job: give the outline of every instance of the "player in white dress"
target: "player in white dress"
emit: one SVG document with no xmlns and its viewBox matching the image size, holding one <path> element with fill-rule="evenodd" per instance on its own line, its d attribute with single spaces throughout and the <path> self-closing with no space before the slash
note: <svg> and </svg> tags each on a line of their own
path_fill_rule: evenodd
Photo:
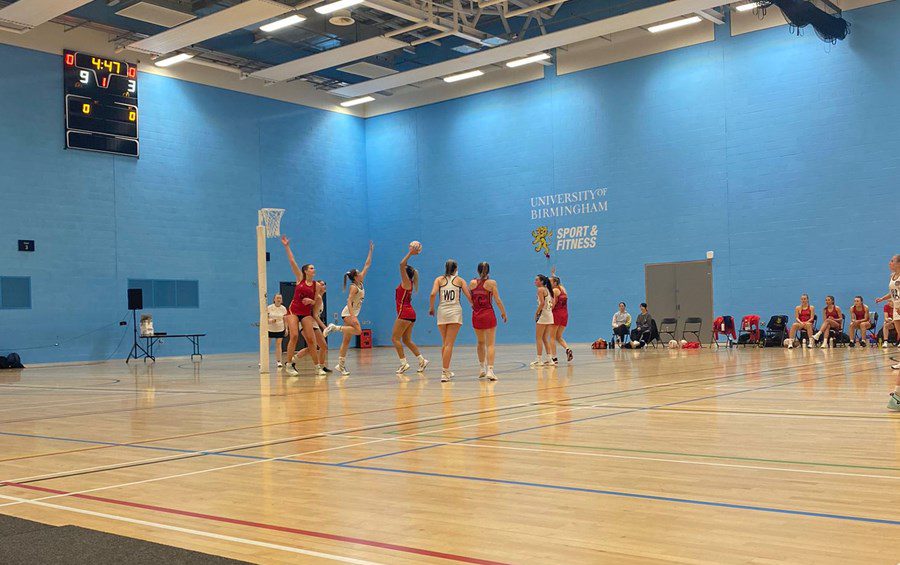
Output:
<svg viewBox="0 0 900 565">
<path fill-rule="evenodd" d="M 900 253 L 892 257 L 889 264 L 892 273 L 889 282 L 889 286 L 888 293 L 881 297 L 876 298 L 875 302 L 879 303 L 887 300 L 891 300 L 894 311 L 893 323 L 899 337 L 900 335 L 900 316 L 898 316 L 898 308 L 900 308 Z M 900 411 L 900 373 L 896 378 L 894 391 L 891 393 L 888 405 L 888 408 L 895 411 Z M 895 370 L 900 370 L 900 363 L 896 363 L 891 368 Z"/>
<path fill-rule="evenodd" d="M 461 278 L 457 276 L 458 266 L 455 260 L 449 259 L 445 265 L 445 274 L 435 279 L 431 293 L 429 315 L 435 316 L 435 299 L 440 293 L 440 301 L 437 312 L 437 323 L 442 339 L 442 371 L 441 382 L 449 382 L 454 375 L 450 369 L 450 365 L 455 341 L 462 324 L 462 308 L 460 302 L 460 294 L 465 295 L 471 305 L 472 301 L 468 286 Z"/>
<path fill-rule="evenodd" d="M 360 335 L 362 331 L 358 317 L 361 311 L 365 294 L 364 281 L 371 264 L 374 247 L 374 243 L 370 242 L 369 251 L 364 266 L 361 270 L 352 269 L 344 274 L 344 289 L 349 284 L 349 291 L 346 305 L 340 313 L 345 325 L 329 324 L 324 331 L 325 338 L 332 332 L 339 331 L 344 335 L 340 348 L 338 365 L 334 368 L 345 377 L 350 374 L 346 367 L 345 358 L 352 337 Z"/>
<path fill-rule="evenodd" d="M 536 344 L 537 356 L 535 360 L 530 363 L 531 368 L 546 365 L 556 365 L 556 345 L 555 340 L 551 338 L 551 332 L 554 321 L 552 312 L 554 296 L 550 279 L 540 274 L 535 277 L 534 283 L 537 288 L 537 309 L 534 317 L 536 324 Z M 544 359 L 545 352 L 549 355 L 549 359 Z"/>
</svg>

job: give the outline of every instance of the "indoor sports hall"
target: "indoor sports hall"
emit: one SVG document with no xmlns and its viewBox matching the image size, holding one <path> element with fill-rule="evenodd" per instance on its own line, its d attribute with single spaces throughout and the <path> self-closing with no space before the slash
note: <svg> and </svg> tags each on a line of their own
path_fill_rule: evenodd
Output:
<svg viewBox="0 0 900 565">
<path fill-rule="evenodd" d="M 900 560 L 900 121 L 900 7 L 895 0 L 251 0 L 0 0 L 0 565 L 317 564 L 398 565 L 819 564 L 897 564 Z"/>
</svg>

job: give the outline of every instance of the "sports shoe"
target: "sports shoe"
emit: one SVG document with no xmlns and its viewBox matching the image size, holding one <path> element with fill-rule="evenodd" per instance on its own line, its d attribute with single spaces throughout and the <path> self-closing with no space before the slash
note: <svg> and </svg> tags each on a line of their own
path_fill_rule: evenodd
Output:
<svg viewBox="0 0 900 565">
<path fill-rule="evenodd" d="M 900 370 L 900 363 L 899 363 L 892 365 L 891 368 L 893 370 Z"/>
<path fill-rule="evenodd" d="M 829 344 L 827 340 L 823 340 L 821 344 L 820 345 L 820 349 L 827 349 Z"/>
<path fill-rule="evenodd" d="M 793 349 L 794 347 L 794 341 L 792 340 L 790 340 L 787 347 L 789 349 Z"/>
<path fill-rule="evenodd" d="M 478 378 L 481 379 L 485 378 L 487 376 L 487 372 L 483 365 L 482 367 L 481 365 Z"/>
<path fill-rule="evenodd" d="M 544 362 L 544 365 L 547 366 L 557 366 L 558 364 L 558 360 L 555 358 L 551 358 L 553 359 Z"/>
<path fill-rule="evenodd" d="M 860 347 L 865 348 L 869 345 L 868 344 L 866 340 L 864 340 L 860 342 Z"/>
<path fill-rule="evenodd" d="M 888 342 L 887 341 L 883 341 L 881 346 L 883 349 L 887 349 L 889 346 Z"/>
<path fill-rule="evenodd" d="M 486 375 L 486 376 L 488 380 L 493 382 L 498 380 L 495 374 L 494 373 L 493 368 L 488 368 Z"/>
<path fill-rule="evenodd" d="M 334 372 L 330 368 L 323 364 L 321 368 L 325 373 L 329 373 Z"/>
<path fill-rule="evenodd" d="M 887 405 L 887 409 L 895 411 L 900 411 L 900 396 L 897 395 L 897 393 L 891 393 L 889 401 Z"/>
<path fill-rule="evenodd" d="M 430 362 L 426 359 L 422 358 L 419 362 L 418 368 L 417 372 L 422 373 L 420 372 L 424 372 L 429 363 Z"/>
<path fill-rule="evenodd" d="M 396 372 L 397 375 L 402 374 L 406 372 L 410 367 L 409 363 L 407 362 L 402 362 Z"/>
<path fill-rule="evenodd" d="M 293 376 L 298 376 L 299 374 L 294 365 L 295 364 L 290 364 L 286 366 L 285 371 L 288 375 Z"/>
<path fill-rule="evenodd" d="M 320 365 L 316 367 L 316 375 L 319 376 L 327 376 L 327 374 L 324 369 L 323 366 Z"/>
<path fill-rule="evenodd" d="M 567 360 L 568 362 L 572 362 L 574 358 L 574 357 L 573 353 L 571 349 L 566 349 Z"/>
<path fill-rule="evenodd" d="M 533 368 L 536 367 L 543 366 L 544 362 L 539 358 L 537 358 L 528 365 Z"/>
<path fill-rule="evenodd" d="M 822 335 L 822 333 L 821 331 L 814 334 L 813 333 L 812 339 L 815 341 L 819 341 Z"/>
<path fill-rule="evenodd" d="M 337 326 L 335 324 L 331 323 L 326 326 L 326 327 L 323 332 L 323 336 L 327 338 L 329 334 L 336 330 Z"/>
<path fill-rule="evenodd" d="M 350 375 L 350 371 L 346 369 L 346 367 L 341 363 L 339 363 L 339 364 L 335 366 L 335 370 L 343 376 L 348 376 Z"/>
<path fill-rule="evenodd" d="M 443 369 L 440 381 L 443 382 L 450 382 L 452 378 L 455 374 L 451 372 Z"/>
<path fill-rule="evenodd" d="M 283 363 L 279 361 L 279 363 L 278 361 L 276 365 L 278 369 L 283 367 Z"/>
</svg>

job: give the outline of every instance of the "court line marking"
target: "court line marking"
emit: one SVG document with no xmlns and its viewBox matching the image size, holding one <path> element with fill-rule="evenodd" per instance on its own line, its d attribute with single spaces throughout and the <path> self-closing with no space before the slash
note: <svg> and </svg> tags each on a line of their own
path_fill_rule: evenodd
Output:
<svg viewBox="0 0 900 565">
<path fill-rule="evenodd" d="M 7 408 L 0 408 L 0 412 L 4 412 L 22 410 L 45 410 L 49 408 L 53 408 L 86 404 L 91 404 L 137 400 L 133 397 L 142 393 L 139 391 L 133 391 L 132 395 L 128 398 L 120 396 L 103 396 L 82 400 L 76 402 L 52 403 L 41 402 L 32 405 L 11 407 Z M 169 392 L 164 395 L 171 396 L 189 394 L 180 392 Z"/>
<path fill-rule="evenodd" d="M 781 467 L 773 467 L 719 463 L 658 458 L 571 451 L 565 450 L 516 447 L 470 443 L 459 443 L 422 440 L 410 438 L 397 438 L 402 442 L 437 444 L 455 447 L 466 447 L 533 452 L 547 454 L 557 454 L 592 457 L 633 460 L 639 460 L 691 465 L 709 466 L 730 468 L 784 472 L 870 478 L 896 480 L 900 480 L 900 476 L 867 474 L 861 473 L 848 473 L 785 468 Z M 351 437 L 357 439 L 376 439 L 368 436 L 348 436 L 344 435 L 339 437 Z"/>
<path fill-rule="evenodd" d="M 307 439 L 322 437 L 323 433 L 283 438 L 250 444 L 221 448 L 217 450 L 180 450 L 184 455 L 155 458 L 106 466 L 109 469 L 115 469 L 213 454 L 240 449 L 248 449 Z M 414 424 L 448 418 L 497 412 L 528 406 L 540 406 L 553 405 L 556 401 L 535 401 L 485 409 L 473 410 L 451 415 L 438 415 L 384 424 L 376 424 L 327 433 L 333 434 L 345 432 L 353 432 Z M 101 442 L 99 447 L 95 447 L 51 453 L 30 455 L 7 459 L 3 461 L 18 460 L 116 447 L 140 447 L 169 451 L 176 450 L 142 445 L 141 444 L 234 431 L 266 427 L 280 423 L 257 426 L 246 426 L 209 432 L 202 432 L 129 443 Z M 708 377 L 648 385 L 632 389 L 591 394 L 571 398 L 574 400 L 649 390 L 706 381 L 744 377 L 749 373 L 745 372 L 731 375 Z M 21 482 L 29 482 L 33 480 L 41 480 L 105 470 L 104 466 L 58 473 L 51 476 L 17 479 Z M 341 417 L 345 417 L 385 411 L 397 411 L 396 407 L 346 415 L 344 414 L 321 418 L 302 419 L 283 423 L 294 423 Z M 425 406 L 438 405 L 462 401 L 481 399 L 482 396 L 408 406 L 413 408 Z M 55 439 L 50 436 L 32 436 L 0 431 L 0 435 L 13 435 L 29 437 L 41 437 L 45 439 Z M 756 371 L 757 374 L 784 369 L 782 367 Z M 531 389 L 527 391 L 504 393 L 503 396 L 535 391 Z M 61 440 L 83 443 L 87 441 L 67 438 Z M 584 384 L 599 384 L 608 381 L 598 381 Z M 551 390 L 562 387 L 553 387 L 545 390 Z"/>
<path fill-rule="evenodd" d="M 210 538 L 282 551 L 356 565 L 383 565 L 375 562 L 336 555 L 320 552 L 232 536 L 143 520 L 60 505 L 36 501 L 0 494 L 0 498 L 10 500 L 18 500 L 28 504 L 87 515 L 117 521 L 129 523 Z"/>
<path fill-rule="evenodd" d="M 9 486 L 31 490 L 55 493 L 86 500 L 194 518 L 210 521 L 245 526 L 254 528 L 296 534 L 321 539 L 371 547 L 477 565 L 509 565 L 501 562 L 424 549 L 367 539 L 276 525 L 177 509 L 168 507 L 139 503 L 109 498 L 92 496 L 32 485 L 13 485 Z M 61 505 L 55 505 L 36 500 L 26 499 L 18 499 L 23 502 L 54 507 L 61 509 L 104 516 L 113 516 Z M 359 564 L 360 560 L 346 561 L 352 559 L 328 554 L 319 554 L 329 559 Z M 298 550 L 305 554 L 310 554 L 308 550 Z M 178 528 L 175 526 L 161 525 L 170 528 Z M 135 519 L 120 517 L 130 521 Z M 18 498 L 1 495 L 5 498 Z M 365 561 L 361 563 L 367 564 L 372 563 Z"/>
<path fill-rule="evenodd" d="M 818 414 L 810 413 L 779 411 L 766 412 L 758 411 L 724 410 L 713 410 L 678 408 L 657 408 L 653 410 L 665 413 L 676 413 L 694 415 L 706 415 L 710 414 L 721 415 L 753 416 L 764 417 L 776 417 L 810 419 L 864 420 L 863 421 L 879 420 L 896 423 L 897 419 L 890 415 L 878 416 L 860 412 L 856 413 Z M 623 409 L 637 409 L 641 407 L 606 404 L 588 405 L 573 404 L 572 406 L 578 406 L 588 409 L 608 409 L 612 408 Z"/>
<path fill-rule="evenodd" d="M 727 397 L 754 391 L 785 386 L 805 382 L 812 382 L 836 377 L 838 375 L 827 375 L 818 377 L 768 385 L 745 391 L 736 391 L 677 401 L 651 406 L 573 419 L 565 422 L 559 422 L 534 426 L 517 430 L 512 430 L 471 438 L 464 438 L 452 443 L 461 443 L 527 431 L 570 424 L 622 415 L 654 410 L 699 401 Z M 441 447 L 441 445 L 431 445 L 372 456 L 341 462 L 342 465 L 353 464 L 417 451 L 421 451 Z M 844 375 L 870 369 L 866 368 L 844 374 Z"/>
</svg>

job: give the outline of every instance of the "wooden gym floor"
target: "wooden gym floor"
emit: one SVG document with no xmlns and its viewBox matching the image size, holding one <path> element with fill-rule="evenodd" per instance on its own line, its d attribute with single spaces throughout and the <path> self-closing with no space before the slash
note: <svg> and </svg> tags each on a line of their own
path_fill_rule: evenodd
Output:
<svg viewBox="0 0 900 565">
<path fill-rule="evenodd" d="M 900 559 L 900 416 L 885 409 L 892 380 L 888 352 L 874 349 L 799 350 L 591 351 L 581 344 L 573 366 L 536 370 L 526 367 L 534 352 L 527 346 L 499 346 L 497 384 L 476 380 L 473 346 L 457 349 L 454 384 L 439 383 L 439 351 L 425 348 L 432 363 L 426 377 L 393 375 L 397 362 L 393 349 L 350 352 L 351 377 L 315 379 L 308 364 L 298 379 L 258 374 L 253 356 L 210 356 L 197 365 L 181 358 L 128 366 L 119 361 L 88 365 L 39 367 L 0 376 L 0 513 L 53 524 L 71 524 L 259 563 L 530 563 L 539 564 L 652 563 L 897 563 Z"/>
</svg>

